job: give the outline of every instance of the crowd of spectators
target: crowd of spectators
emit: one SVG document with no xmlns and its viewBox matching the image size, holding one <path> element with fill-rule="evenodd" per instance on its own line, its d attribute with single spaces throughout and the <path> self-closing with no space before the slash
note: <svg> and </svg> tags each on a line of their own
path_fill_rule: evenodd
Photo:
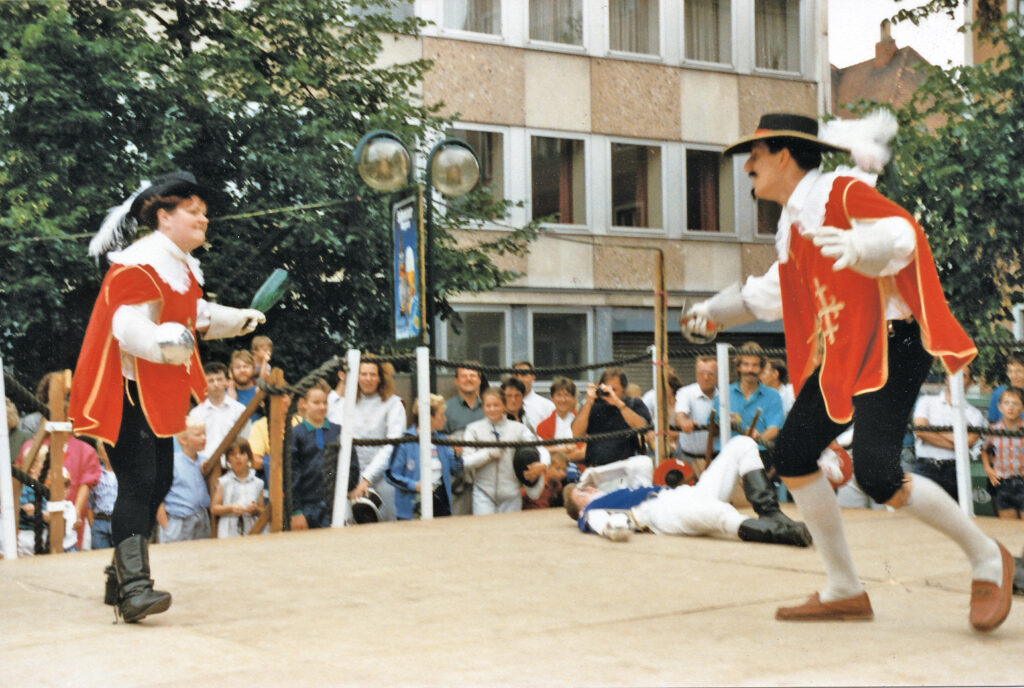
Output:
<svg viewBox="0 0 1024 688">
<path fill-rule="evenodd" d="M 651 433 L 642 433 L 657 412 L 653 389 L 642 396 L 621 368 L 609 368 L 579 396 L 576 383 L 562 376 L 552 380 L 547 397 L 535 388 L 536 374 L 530 361 L 516 361 L 513 373 L 492 387 L 473 361 L 455 370 L 453 397 L 429 396 L 433 439 L 510 442 L 563 439 L 566 443 L 547 447 L 495 448 L 430 444 L 433 515 L 478 515 L 562 506 L 562 487 L 577 480 L 584 469 L 652 453 Z M 228 362 L 211 361 L 204 366 L 208 397 L 189 412 L 185 430 L 175 438 L 174 480 L 157 513 L 159 542 L 245 535 L 269 531 L 269 431 L 264 408 L 260 406 L 231 442 L 225 440 L 255 395 L 257 378 L 269 374 L 273 345 L 267 337 L 254 337 L 251 351 L 235 351 Z M 339 451 L 346 373 L 339 370 L 337 380 L 315 382 L 298 401 L 291 431 L 291 512 L 286 516 L 291 530 L 330 526 L 333 513 L 335 459 Z M 102 443 L 70 436 L 64 451 L 65 551 L 110 547 L 110 518 L 118 485 Z M 757 344 L 742 344 L 733 359 L 729 397 L 732 428 L 756 441 L 770 472 L 770 447 L 794 399 L 784 359 L 768 359 Z M 420 445 L 409 443 L 355 447 L 349 456 L 349 502 L 368 505 L 374 520 L 405 520 L 420 517 Z M 694 361 L 694 382 L 686 384 L 670 369 L 672 459 L 687 463 L 698 476 L 720 449 L 705 427 L 719 415 L 718 365 L 715 357 L 701 356 Z M 418 434 L 417 404 L 398 395 L 391 363 L 365 359 L 360 366 L 352 436 L 359 439 L 395 439 Z M 967 437 L 984 471 L 995 512 L 1002 518 L 1020 518 L 1024 507 L 1024 437 L 983 436 L 973 431 Z M 952 431 L 909 430 L 904 467 L 936 480 L 954 499 L 958 498 Z M 20 415 L 11 399 L 7 399 L 8 432 L 13 463 L 34 479 L 49 483 L 49 439 L 34 440 L 42 414 Z M 993 389 L 987 417 L 993 428 L 1024 430 L 1024 354 L 1012 353 L 1006 363 L 1007 383 Z M 29 484 L 19 494 L 19 555 L 35 553 L 38 508 L 45 537 L 51 514 Z M 918 426 L 952 426 L 954 413 L 948 383 L 942 391 L 920 396 L 911 419 Z M 840 488 L 841 505 L 875 507 L 852 480 Z M 985 416 L 971 406 L 966 411 L 969 426 L 985 426 Z M 52 373 L 40 381 L 36 396 L 44 400 Z M 573 437 L 610 434 L 584 443 Z M 846 432 L 837 442 L 848 445 L 853 432 Z M 221 448 L 217 466 L 209 460 Z"/>
</svg>

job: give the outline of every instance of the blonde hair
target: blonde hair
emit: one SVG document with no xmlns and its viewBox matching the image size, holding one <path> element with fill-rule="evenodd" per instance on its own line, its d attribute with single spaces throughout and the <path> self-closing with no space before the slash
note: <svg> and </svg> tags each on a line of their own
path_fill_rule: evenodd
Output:
<svg viewBox="0 0 1024 688">
<path fill-rule="evenodd" d="M 441 410 L 446 408 L 446 403 L 444 398 L 437 394 L 431 393 L 429 396 L 429 402 L 430 414 L 432 418 Z M 412 420 L 414 424 L 418 423 L 419 417 L 419 399 L 417 398 L 412 407 Z"/>
</svg>

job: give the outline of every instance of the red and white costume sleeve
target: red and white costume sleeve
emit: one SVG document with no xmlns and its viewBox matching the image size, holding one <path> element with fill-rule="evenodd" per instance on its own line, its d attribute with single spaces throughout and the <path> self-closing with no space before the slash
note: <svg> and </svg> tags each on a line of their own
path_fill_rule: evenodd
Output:
<svg viewBox="0 0 1024 688">
<path fill-rule="evenodd" d="M 815 170 L 808 173 L 792 194 L 780 217 L 776 245 L 779 259 L 764 276 L 749 278 L 741 292 L 746 307 L 759 319 L 783 319 L 789 368 L 796 394 L 813 371 L 820 367 L 819 382 L 829 416 L 838 424 L 852 420 L 853 396 L 881 389 L 887 382 L 888 320 L 913 317 L 920 326 L 923 348 L 940 359 L 951 374 L 968 365 L 978 350 L 948 309 L 926 237 L 911 215 L 859 178 L 841 172 L 823 173 Z M 823 226 L 849 230 L 855 226 L 888 233 L 893 244 L 893 258 L 876 278 L 849 269 L 833 271 L 834 259 L 823 256 L 810 235 Z"/>
<path fill-rule="evenodd" d="M 75 433 L 94 437 L 110 444 L 116 443 L 121 423 L 124 378 L 136 380 L 142 408 L 154 434 L 165 438 L 183 430 L 191 396 L 200 401 L 205 398 L 206 385 L 198 350 L 194 347 L 187 365 L 172 365 L 150 361 L 123 350 L 122 343 L 115 335 L 114 317 L 120 308 L 144 308 L 155 324 L 175 322 L 185 325 L 195 335 L 196 327 L 209 319 L 207 304 L 202 300 L 202 274 L 196 259 L 182 251 L 160 232 L 153 232 L 121 251 L 109 254 L 111 265 L 104 279 L 91 316 L 73 378 L 69 409 Z"/>
</svg>

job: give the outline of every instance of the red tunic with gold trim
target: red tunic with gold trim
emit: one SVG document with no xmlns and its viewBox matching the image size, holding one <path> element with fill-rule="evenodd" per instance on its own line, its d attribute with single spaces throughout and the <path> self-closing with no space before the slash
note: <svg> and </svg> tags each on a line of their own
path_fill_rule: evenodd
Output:
<svg viewBox="0 0 1024 688">
<path fill-rule="evenodd" d="M 119 306 L 157 302 L 157 323 L 174 322 L 185 324 L 195 333 L 198 300 L 203 293 L 194 276 L 189 273 L 189 286 L 185 293 L 175 292 L 150 265 L 114 265 L 109 270 L 101 286 L 87 330 L 74 375 L 69 410 L 75 433 L 91 436 L 112 444 L 116 443 L 121 423 L 123 394 L 122 360 L 119 344 L 112 334 L 112 319 Z M 191 394 L 201 401 L 205 397 L 206 385 L 198 352 L 194 347 L 188 365 L 168 365 L 133 357 L 134 373 L 143 410 L 153 432 L 160 437 L 172 436 L 184 429 Z"/>
<path fill-rule="evenodd" d="M 915 230 L 916 246 L 912 261 L 894 276 L 871 278 L 849 269 L 833 271 L 834 260 L 823 256 L 810 239 L 800 235 L 796 225 L 790 226 L 789 259 L 778 264 L 789 367 L 797 393 L 813 370 L 820 365 L 819 383 L 829 416 L 840 424 L 852 420 L 853 396 L 881 389 L 888 379 L 886 307 L 890 294 L 899 294 L 920 326 L 923 348 L 940 359 L 951 374 L 960 370 L 972 360 L 978 351 L 948 308 L 925 235 L 911 215 L 869 185 L 852 177 L 836 176 L 825 208 L 824 225 L 850 230 L 852 220 L 869 221 L 896 215 L 907 220 Z"/>
</svg>

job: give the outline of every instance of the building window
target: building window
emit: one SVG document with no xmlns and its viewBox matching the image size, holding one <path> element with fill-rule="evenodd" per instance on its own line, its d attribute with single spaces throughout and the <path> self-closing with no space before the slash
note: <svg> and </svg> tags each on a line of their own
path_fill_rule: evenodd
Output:
<svg viewBox="0 0 1024 688">
<path fill-rule="evenodd" d="M 756 66 L 765 69 L 794 72 L 799 71 L 799 0 L 755 0 L 755 38 Z"/>
<path fill-rule="evenodd" d="M 586 224 L 586 193 L 584 143 L 580 140 L 533 136 L 531 140 L 531 181 L 532 219 L 552 218 L 552 222 L 560 224 Z"/>
<path fill-rule="evenodd" d="M 688 150 L 686 154 L 687 206 L 687 227 L 688 231 L 720 232 L 720 176 L 723 172 L 723 156 L 716 152 L 696 150 Z"/>
<path fill-rule="evenodd" d="M 690 60 L 714 63 L 731 63 L 731 0 L 685 0 L 685 58 Z"/>
<path fill-rule="evenodd" d="M 659 53 L 659 9 L 657 0 L 610 0 L 609 5 L 610 46 L 613 51 L 655 55 Z"/>
<path fill-rule="evenodd" d="M 662 180 L 660 147 L 617 143 L 611 143 L 612 209 L 612 224 L 619 227 L 662 228 Z"/>
<path fill-rule="evenodd" d="M 506 366 L 505 344 L 506 340 L 506 314 L 501 311 L 459 311 L 463 323 L 457 333 L 450 319 L 446 324 L 446 335 L 448 358 L 454 361 L 477 361 L 486 366 Z"/>
<path fill-rule="evenodd" d="M 466 142 L 472 147 L 478 158 L 481 167 L 479 186 L 488 188 L 494 200 L 503 200 L 505 179 L 504 164 L 504 135 L 498 132 L 483 131 L 455 128 L 448 131 L 449 136 Z M 448 199 L 449 204 L 454 199 Z"/>
<path fill-rule="evenodd" d="M 583 19 L 582 0 L 531 0 L 530 5 L 530 39 L 534 40 L 582 46 L 583 41 Z"/>
<path fill-rule="evenodd" d="M 538 367 L 554 367 L 580 365 L 586 362 L 588 355 L 588 330 L 586 313 L 542 313 L 534 312 L 532 318 L 533 364 Z"/>
<path fill-rule="evenodd" d="M 448 29 L 496 35 L 501 35 L 501 0 L 446 0 L 444 4 L 444 27 Z"/>
</svg>

